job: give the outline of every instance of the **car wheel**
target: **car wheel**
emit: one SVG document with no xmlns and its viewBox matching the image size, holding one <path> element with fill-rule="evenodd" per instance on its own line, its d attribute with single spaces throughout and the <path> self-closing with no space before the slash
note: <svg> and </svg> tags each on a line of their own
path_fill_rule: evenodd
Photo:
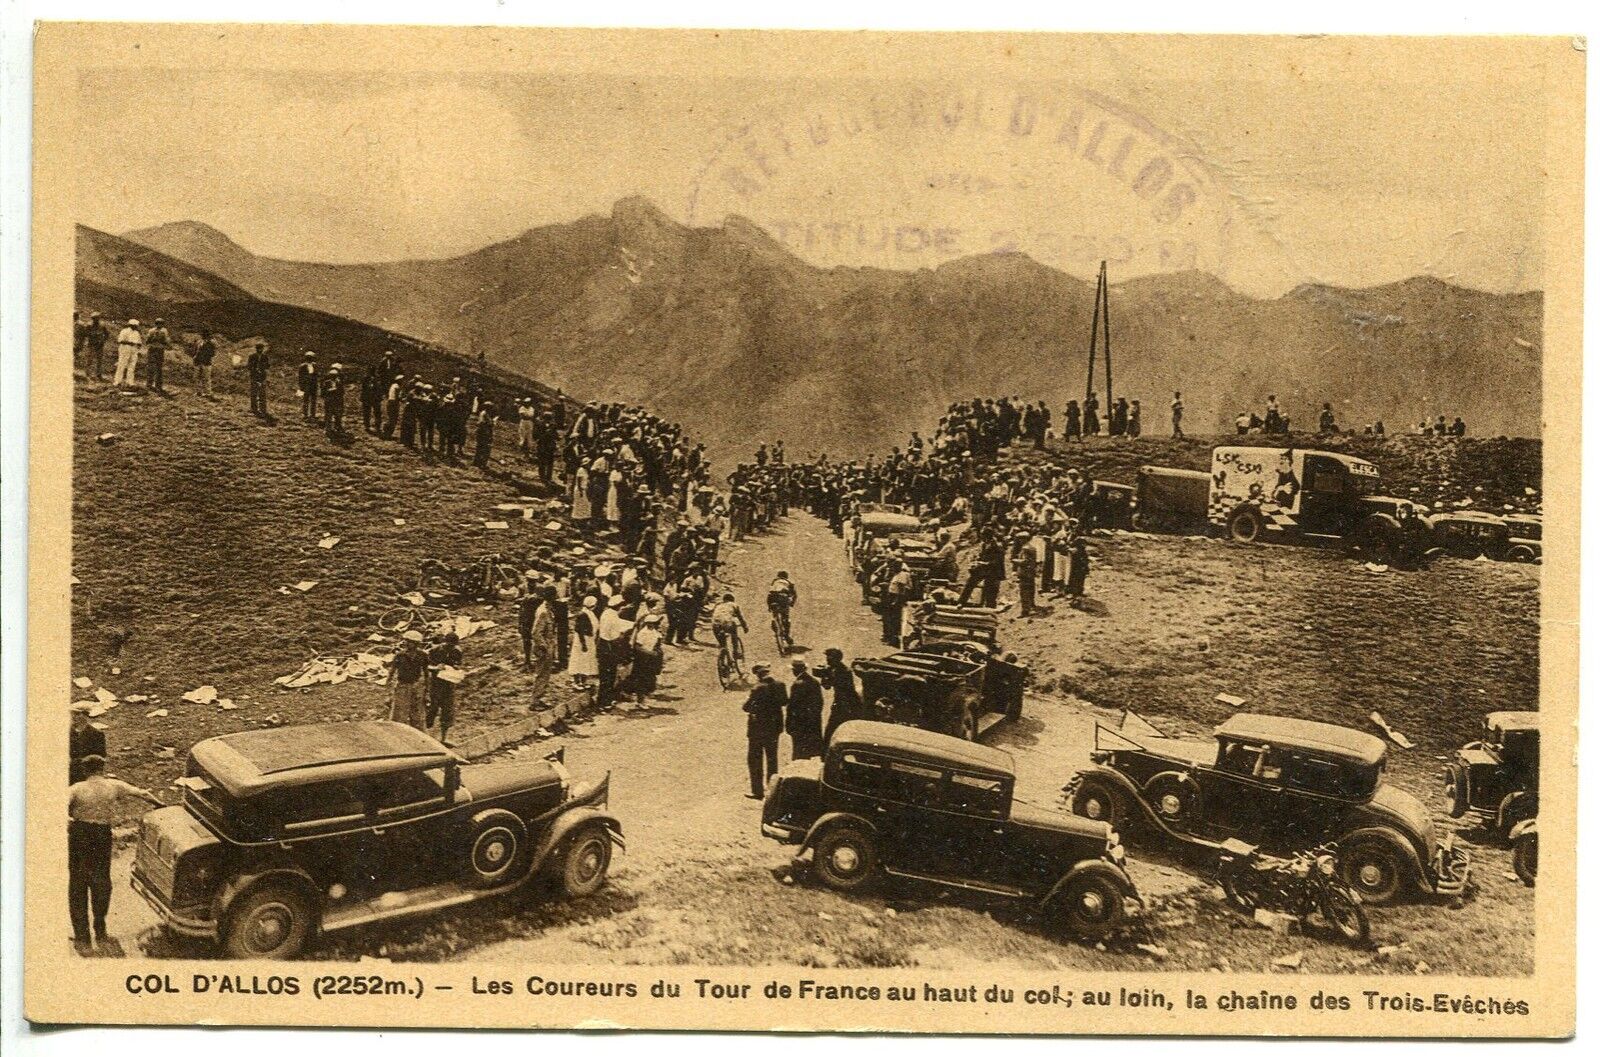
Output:
<svg viewBox="0 0 1600 1057">
<path fill-rule="evenodd" d="M 315 913 L 312 902 L 301 887 L 285 882 L 268 882 L 251 889 L 236 899 L 228 913 L 223 938 L 224 949 L 233 958 L 272 960 L 293 958 L 301 952 L 315 931 Z"/>
<path fill-rule="evenodd" d="M 1199 796 L 1196 787 L 1177 773 L 1157 774 L 1145 787 L 1145 798 L 1161 821 L 1169 827 L 1181 830 L 1190 828 L 1198 812 Z"/>
<path fill-rule="evenodd" d="M 1074 934 L 1088 938 L 1100 937 L 1115 928 L 1121 921 L 1124 914 L 1124 892 L 1114 879 L 1097 870 L 1089 872 L 1071 880 L 1058 892 L 1054 903 L 1063 925 Z"/>
<path fill-rule="evenodd" d="M 605 883 L 612 850 L 610 837 L 603 827 L 591 825 L 581 828 L 567 840 L 560 856 L 559 871 L 563 891 L 568 898 L 586 897 L 599 890 Z"/>
<path fill-rule="evenodd" d="M 486 813 L 475 822 L 467 846 L 466 880 L 476 888 L 495 888 L 516 878 L 525 863 L 528 850 L 526 831 L 522 821 L 509 811 L 498 810 Z"/>
<path fill-rule="evenodd" d="M 1466 814 L 1468 807 L 1467 774 L 1457 765 L 1452 764 L 1445 769 L 1444 796 L 1450 817 L 1459 818 Z"/>
<path fill-rule="evenodd" d="M 1506 551 L 1505 556 L 1506 561 L 1521 563 L 1531 563 L 1535 560 L 1536 555 L 1532 548 L 1525 545 L 1515 545 Z"/>
<path fill-rule="evenodd" d="M 1079 787 L 1073 796 L 1072 809 L 1076 814 L 1089 819 L 1106 823 L 1114 828 L 1118 828 L 1124 814 L 1121 796 L 1106 784 L 1098 781 L 1086 780 Z"/>
<path fill-rule="evenodd" d="M 1535 886 L 1538 861 L 1538 839 L 1536 831 L 1522 834 L 1515 842 L 1512 851 L 1512 863 L 1515 874 L 1524 884 L 1530 887 Z"/>
<path fill-rule="evenodd" d="M 1250 543 L 1256 541 L 1260 536 L 1263 525 L 1260 513 L 1251 507 L 1237 511 L 1229 520 L 1228 525 L 1231 538 L 1238 542 Z"/>
<path fill-rule="evenodd" d="M 870 885 L 875 878 L 878 865 L 878 855 L 871 836 L 856 826 L 839 825 L 828 830 L 817 842 L 813 850 L 813 868 L 819 879 L 827 886 L 839 891 L 858 891 Z"/>
<path fill-rule="evenodd" d="M 1341 848 L 1342 872 L 1346 884 L 1356 892 L 1366 904 L 1381 905 L 1391 902 L 1405 890 L 1409 881 L 1409 867 L 1399 851 L 1386 841 L 1366 838 Z"/>
<path fill-rule="evenodd" d="M 970 706 L 963 706 L 961 714 L 961 736 L 965 741 L 977 742 L 979 735 L 978 717 L 975 709 Z"/>
</svg>

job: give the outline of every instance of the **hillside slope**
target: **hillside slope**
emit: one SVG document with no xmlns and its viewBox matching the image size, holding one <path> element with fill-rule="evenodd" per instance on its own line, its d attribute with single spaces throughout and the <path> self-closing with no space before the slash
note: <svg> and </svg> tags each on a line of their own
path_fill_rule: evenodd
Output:
<svg viewBox="0 0 1600 1057">
<path fill-rule="evenodd" d="M 491 361 L 601 399 L 644 400 L 689 424 L 724 452 L 745 449 L 754 438 L 783 438 L 794 451 L 821 446 L 844 455 L 884 449 L 935 419 L 954 398 L 1006 392 L 1059 404 L 1083 392 L 1094 287 L 1015 253 L 966 258 L 916 272 L 812 267 L 757 227 L 736 217 L 715 228 L 685 228 L 642 199 L 625 199 L 608 215 L 532 230 L 512 240 L 452 259 L 355 265 L 310 264 L 257 257 L 203 224 L 171 224 L 127 236 L 204 267 L 261 297 L 322 309 L 491 357 Z M 1223 430 L 1241 407 L 1258 407 L 1273 392 L 1296 422 L 1308 422 L 1325 399 L 1353 426 L 1381 418 L 1394 430 L 1439 413 L 1464 415 L 1473 434 L 1533 436 L 1539 432 L 1542 295 L 1493 295 L 1422 278 L 1361 291 L 1309 286 L 1273 300 L 1248 299 L 1207 275 L 1178 273 L 1113 284 L 1112 323 L 1117 392 L 1143 399 L 1150 422 L 1161 420 L 1172 390 L 1183 389 L 1192 430 Z"/>
</svg>

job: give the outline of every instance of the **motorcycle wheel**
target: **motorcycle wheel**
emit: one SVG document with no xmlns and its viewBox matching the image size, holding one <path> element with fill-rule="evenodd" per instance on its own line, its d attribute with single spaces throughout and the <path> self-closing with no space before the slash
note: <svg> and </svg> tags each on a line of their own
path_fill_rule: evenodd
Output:
<svg viewBox="0 0 1600 1057">
<path fill-rule="evenodd" d="M 1246 914 L 1252 914 L 1259 905 L 1257 893 L 1239 879 L 1231 875 L 1224 875 L 1220 881 L 1228 903 L 1237 910 Z"/>
<path fill-rule="evenodd" d="M 1370 931 L 1369 919 L 1356 894 L 1341 887 L 1329 886 L 1323 894 L 1321 912 L 1324 919 L 1346 942 L 1359 945 L 1368 942 Z"/>
</svg>

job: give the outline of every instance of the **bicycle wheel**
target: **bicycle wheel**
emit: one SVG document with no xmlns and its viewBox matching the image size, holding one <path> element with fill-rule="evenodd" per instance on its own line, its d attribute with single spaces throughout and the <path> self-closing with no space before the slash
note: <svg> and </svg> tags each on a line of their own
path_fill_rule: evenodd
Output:
<svg viewBox="0 0 1600 1057">
<path fill-rule="evenodd" d="M 781 621 L 777 615 L 773 615 L 771 619 L 771 626 L 777 650 L 779 657 L 787 656 L 787 647 Z"/>
<path fill-rule="evenodd" d="M 717 673 L 719 682 L 724 690 L 730 689 L 733 685 L 734 667 L 730 653 L 727 648 L 719 649 L 717 660 Z"/>
<path fill-rule="evenodd" d="M 409 628 L 415 619 L 416 611 L 411 606 L 391 608 L 379 616 L 377 623 L 379 628 L 384 631 L 393 632 L 401 632 Z"/>
<path fill-rule="evenodd" d="M 524 578 L 521 572 L 512 566 L 501 563 L 493 566 L 493 578 L 498 593 L 513 592 L 519 591 L 524 586 Z"/>
</svg>

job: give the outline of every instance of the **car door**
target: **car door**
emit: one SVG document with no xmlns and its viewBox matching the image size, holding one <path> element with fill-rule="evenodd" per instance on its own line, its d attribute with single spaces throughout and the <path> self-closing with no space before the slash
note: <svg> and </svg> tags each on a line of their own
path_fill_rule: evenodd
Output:
<svg viewBox="0 0 1600 1057">
<path fill-rule="evenodd" d="M 1350 522 L 1350 514 L 1354 507 L 1348 472 L 1343 464 L 1336 460 L 1309 454 L 1304 457 L 1299 522 L 1303 532 L 1316 534 L 1345 535 L 1355 527 Z"/>
<path fill-rule="evenodd" d="M 450 878 L 457 872 L 462 860 L 461 822 L 446 795 L 445 767 L 441 766 L 423 770 L 407 770 L 369 780 L 366 800 L 370 825 L 368 847 L 374 861 L 383 865 L 386 890 L 399 890 Z"/>
<path fill-rule="evenodd" d="M 1278 806 L 1278 787 L 1275 780 L 1281 769 L 1281 761 L 1274 760 L 1272 747 L 1264 744 L 1240 741 L 1225 741 L 1220 744 L 1216 767 L 1203 769 L 1195 775 L 1201 786 L 1204 830 L 1239 837 L 1250 843 L 1259 843 L 1271 827 L 1273 815 Z"/>
<path fill-rule="evenodd" d="M 888 863 L 890 868 L 951 881 L 993 883 L 1004 878 L 1006 870 L 1000 859 L 1003 820 L 997 812 L 979 809 L 976 804 L 986 796 L 993 798 L 998 790 L 981 776 L 917 761 L 893 760 L 890 767 L 901 805 L 895 821 L 895 862 Z"/>
<path fill-rule="evenodd" d="M 1323 758 L 1308 752 L 1287 752 L 1284 759 L 1280 808 L 1276 813 L 1271 844 L 1285 852 L 1314 846 L 1330 836 L 1330 828 L 1343 818 L 1349 802 L 1342 794 L 1345 777 L 1345 765 L 1339 761 Z"/>
</svg>

